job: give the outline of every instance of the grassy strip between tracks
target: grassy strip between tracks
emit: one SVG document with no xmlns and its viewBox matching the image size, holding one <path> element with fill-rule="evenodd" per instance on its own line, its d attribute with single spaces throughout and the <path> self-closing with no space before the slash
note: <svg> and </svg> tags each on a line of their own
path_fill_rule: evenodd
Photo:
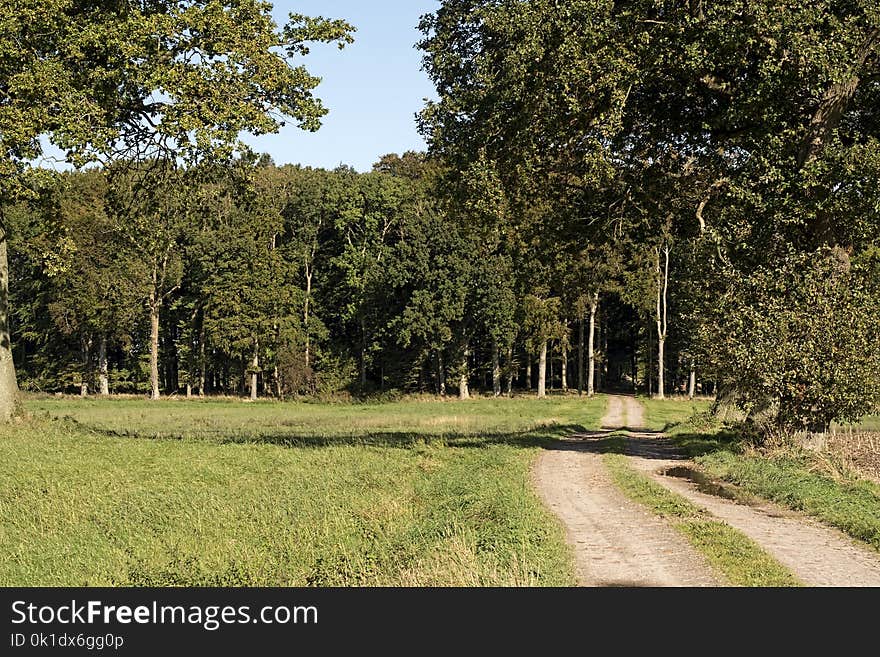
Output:
<svg viewBox="0 0 880 657">
<path fill-rule="evenodd" d="M 704 510 L 652 480 L 629 465 L 624 454 L 625 438 L 614 436 L 606 439 L 604 461 L 618 487 L 632 500 L 643 505 L 656 514 L 668 520 L 707 560 L 719 572 L 733 585 L 761 587 L 787 587 L 801 585 L 795 576 L 757 544 L 744 534 L 724 523 L 714 519 Z"/>
</svg>

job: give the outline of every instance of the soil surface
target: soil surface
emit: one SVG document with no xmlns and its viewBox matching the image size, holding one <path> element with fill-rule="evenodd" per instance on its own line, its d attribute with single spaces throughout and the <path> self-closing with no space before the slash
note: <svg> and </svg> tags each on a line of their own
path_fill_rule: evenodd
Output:
<svg viewBox="0 0 880 657">
<path fill-rule="evenodd" d="M 568 540 L 575 553 L 578 581 L 581 586 L 713 586 L 719 584 L 710 566 L 690 545 L 687 541 L 664 521 L 625 497 L 612 481 L 602 461 L 597 443 L 611 431 L 573 436 L 561 442 L 557 448 L 543 452 L 537 462 L 533 472 L 535 484 L 544 502 L 563 522 Z M 628 406 L 622 397 L 611 397 L 609 411 L 602 421 L 602 427 L 619 428 L 635 420 L 626 418 Z"/>
<path fill-rule="evenodd" d="M 664 521 L 626 498 L 612 482 L 596 446 L 600 439 L 624 428 L 630 462 L 662 485 L 679 494 L 750 537 L 809 586 L 880 586 L 880 555 L 843 534 L 808 517 L 763 501 L 746 504 L 703 492 L 696 483 L 662 474 L 671 467 L 696 467 L 677 452 L 672 442 L 661 433 L 644 430 L 644 407 L 633 397 L 612 395 L 602 423 L 603 431 L 576 435 L 540 455 L 533 472 L 535 484 L 544 501 L 562 521 L 575 554 L 579 584 L 585 586 L 709 586 L 721 584 L 704 558 Z"/>
</svg>

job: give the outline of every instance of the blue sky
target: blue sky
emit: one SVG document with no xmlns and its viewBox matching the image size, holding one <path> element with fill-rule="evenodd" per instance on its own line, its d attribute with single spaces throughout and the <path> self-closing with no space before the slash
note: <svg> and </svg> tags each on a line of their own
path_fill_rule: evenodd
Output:
<svg viewBox="0 0 880 657">
<path fill-rule="evenodd" d="M 259 152 L 269 153 L 277 164 L 294 163 L 332 169 L 340 164 L 349 164 L 359 171 L 368 171 L 382 154 L 425 149 L 425 143 L 417 131 L 414 116 L 424 105 L 424 99 L 435 97 L 434 87 L 421 69 L 421 54 L 414 46 L 420 37 L 417 27 L 421 15 L 437 10 L 440 2 L 433 0 L 275 0 L 273 14 L 279 25 L 286 23 L 289 12 L 344 19 L 356 27 L 355 43 L 341 51 L 335 46 L 315 46 L 307 57 L 298 59 L 313 74 L 324 79 L 315 93 L 330 111 L 318 133 L 308 133 L 288 124 L 279 134 L 257 137 L 245 136 L 245 141 Z"/>
</svg>

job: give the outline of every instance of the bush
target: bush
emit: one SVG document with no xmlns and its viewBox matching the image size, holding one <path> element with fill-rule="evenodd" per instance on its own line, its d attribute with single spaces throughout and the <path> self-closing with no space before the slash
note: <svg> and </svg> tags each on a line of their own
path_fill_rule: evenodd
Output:
<svg viewBox="0 0 880 657">
<path fill-rule="evenodd" d="M 718 304 L 718 325 L 722 332 L 715 335 L 713 352 L 730 396 L 751 420 L 765 419 L 765 427 L 784 432 L 804 431 L 825 432 L 832 422 L 854 422 L 874 408 L 880 399 L 880 297 L 873 255 L 851 263 L 846 256 L 829 249 L 810 255 L 793 256 L 776 267 L 759 270 L 735 285 L 735 293 Z"/>
</svg>

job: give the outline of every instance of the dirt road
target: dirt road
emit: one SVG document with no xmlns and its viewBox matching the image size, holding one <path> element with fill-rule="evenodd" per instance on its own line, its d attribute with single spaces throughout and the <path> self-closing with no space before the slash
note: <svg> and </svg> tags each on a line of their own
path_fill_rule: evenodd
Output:
<svg viewBox="0 0 880 657">
<path fill-rule="evenodd" d="M 800 581 L 809 586 L 855 587 L 860 586 L 880 586 L 880 555 L 866 546 L 858 544 L 843 533 L 808 517 L 767 502 L 743 504 L 701 491 L 697 485 L 685 479 L 669 477 L 662 474 L 671 467 L 679 467 L 692 465 L 676 455 L 667 441 L 649 436 L 634 436 L 628 442 L 633 466 L 649 474 L 654 480 L 709 511 L 712 515 L 747 535 L 788 568 Z"/>
<path fill-rule="evenodd" d="M 559 516 L 565 527 L 568 541 L 574 550 L 579 584 L 583 586 L 712 586 L 718 583 L 710 567 L 685 539 L 663 521 L 626 498 L 612 482 L 596 449 L 597 442 L 610 432 L 597 432 L 576 436 L 541 454 L 533 472 L 535 484 L 545 503 Z M 608 414 L 603 418 L 602 426 L 617 428 L 629 423 L 641 423 L 638 413 L 628 416 L 629 407 L 624 398 L 612 397 Z"/>
<path fill-rule="evenodd" d="M 631 431 L 643 430 L 645 426 L 644 408 L 634 397 L 617 395 L 608 395 L 608 409 L 601 422 L 602 429 L 609 430 L 627 429 Z"/>
<path fill-rule="evenodd" d="M 693 466 L 677 453 L 670 439 L 644 430 L 644 407 L 633 397 L 610 396 L 608 411 L 601 421 L 604 431 L 575 436 L 541 455 L 533 472 L 536 486 L 545 503 L 559 516 L 565 526 L 568 540 L 575 552 L 579 583 L 586 586 L 607 585 L 642 586 L 688 586 L 715 585 L 719 583 L 702 557 L 666 523 L 623 496 L 610 479 L 596 448 L 599 440 L 616 429 L 627 428 L 627 449 L 632 465 L 750 537 L 794 573 L 804 583 L 811 586 L 880 586 L 880 555 L 839 532 L 804 516 L 766 503 L 746 505 L 700 491 L 695 483 L 661 474 L 673 466 Z"/>
</svg>

